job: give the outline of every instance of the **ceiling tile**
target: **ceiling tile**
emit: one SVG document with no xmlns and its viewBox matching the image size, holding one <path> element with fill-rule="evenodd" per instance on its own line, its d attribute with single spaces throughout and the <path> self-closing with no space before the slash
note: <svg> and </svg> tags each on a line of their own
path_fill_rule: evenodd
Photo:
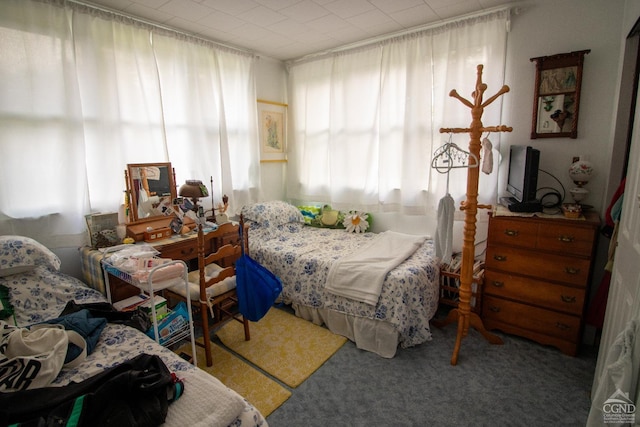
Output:
<svg viewBox="0 0 640 427">
<path fill-rule="evenodd" d="M 279 37 L 279 38 L 284 36 L 274 34 L 274 33 L 264 28 L 250 23 L 246 23 L 235 31 L 236 36 L 235 40 L 249 41 L 253 41 L 261 39 L 266 39 Z"/>
<path fill-rule="evenodd" d="M 215 10 L 223 12 L 230 15 L 237 15 L 245 12 L 259 6 L 259 4 L 252 0 L 244 0 L 240 1 L 236 0 L 203 0 L 202 4 Z"/>
<path fill-rule="evenodd" d="M 197 23 L 209 28 L 219 29 L 219 30 L 227 32 L 238 28 L 245 24 L 245 21 L 242 20 L 228 14 L 220 12 L 214 12 L 210 14 L 197 21 Z"/>
<path fill-rule="evenodd" d="M 309 32 L 309 26 L 294 20 L 290 18 L 286 18 L 285 20 L 277 22 L 277 23 L 267 26 L 267 28 L 275 33 L 291 37 L 296 36 L 300 34 Z"/>
<path fill-rule="evenodd" d="M 376 9 L 369 12 L 364 13 L 347 19 L 347 21 L 358 27 L 362 29 L 367 30 L 371 29 L 375 31 L 375 28 L 383 24 L 393 21 L 390 17 L 379 10 Z"/>
<path fill-rule="evenodd" d="M 330 33 L 335 31 L 349 27 L 352 24 L 334 15 L 326 15 L 322 17 L 312 21 L 307 22 L 307 26 L 316 31 L 322 34 Z"/>
<path fill-rule="evenodd" d="M 273 10 L 267 8 L 263 6 L 259 6 L 257 7 L 238 15 L 238 18 L 257 25 L 263 27 L 267 26 L 286 19 L 286 16 L 279 13 Z"/>
<path fill-rule="evenodd" d="M 435 13 L 442 19 L 454 18 L 453 17 L 471 13 L 477 11 L 479 6 L 477 0 L 468 0 L 464 1 L 460 1 L 452 3 L 447 3 L 446 5 L 435 8 Z"/>
<path fill-rule="evenodd" d="M 298 34 L 295 38 L 295 42 L 303 44 L 309 44 L 328 43 L 334 41 L 333 34 L 331 36 L 324 34 L 319 34 L 316 32 L 308 32 L 306 33 Z"/>
<path fill-rule="evenodd" d="M 291 18 L 304 23 L 317 19 L 329 13 L 326 9 L 310 0 L 304 0 L 294 5 L 280 10 L 279 12 Z"/>
<path fill-rule="evenodd" d="M 371 4 L 375 6 L 383 12 L 388 14 L 396 12 L 413 7 L 425 4 L 422 0 L 395 0 L 391 1 L 385 0 L 369 0 Z"/>
<path fill-rule="evenodd" d="M 331 33 L 331 37 L 341 42 L 335 46 L 339 46 L 345 44 L 350 44 L 355 42 L 361 40 L 371 37 L 370 34 L 361 29 L 357 27 L 351 27 L 341 30 L 335 31 Z"/>
<path fill-rule="evenodd" d="M 440 19 L 436 13 L 429 7 L 425 5 L 420 5 L 415 7 L 392 13 L 391 16 L 394 20 L 404 27 L 407 28 L 418 26 L 426 22 L 437 21 Z"/>
<path fill-rule="evenodd" d="M 292 6 L 301 0 L 254 0 L 258 3 L 264 6 L 276 11 Z"/>
<path fill-rule="evenodd" d="M 171 14 L 178 18 L 194 22 L 214 12 L 212 9 L 193 2 L 188 3 L 188 7 L 184 7 L 185 3 L 179 0 L 172 0 L 159 8 L 160 11 Z"/>
<path fill-rule="evenodd" d="M 367 12 L 372 10 L 376 8 L 368 1 L 366 0 L 338 0 L 325 4 L 325 8 L 339 17 L 343 18 L 347 18 Z"/>
</svg>

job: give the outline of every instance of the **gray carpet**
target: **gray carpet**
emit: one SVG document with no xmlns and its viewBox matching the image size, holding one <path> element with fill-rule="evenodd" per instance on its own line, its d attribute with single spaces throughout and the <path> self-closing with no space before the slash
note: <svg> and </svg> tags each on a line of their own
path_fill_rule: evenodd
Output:
<svg viewBox="0 0 640 427">
<path fill-rule="evenodd" d="M 432 327 L 433 341 L 410 349 L 399 349 L 394 359 L 385 359 L 371 353 L 359 350 L 349 341 L 313 375 L 292 392 L 292 396 L 266 419 L 271 427 L 328 426 L 584 426 L 590 406 L 589 398 L 597 352 L 594 348 L 585 347 L 575 359 L 551 347 L 546 347 L 518 337 L 497 333 L 505 341 L 504 345 L 491 345 L 476 331 L 472 329 L 463 341 L 457 365 L 452 367 L 450 361 L 455 341 L 456 325 L 452 324 L 442 329 Z"/>
</svg>

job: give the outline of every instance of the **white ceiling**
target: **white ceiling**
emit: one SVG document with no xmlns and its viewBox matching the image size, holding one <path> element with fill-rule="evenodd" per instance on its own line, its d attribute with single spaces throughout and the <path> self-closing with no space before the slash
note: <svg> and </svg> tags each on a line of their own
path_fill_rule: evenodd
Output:
<svg viewBox="0 0 640 427">
<path fill-rule="evenodd" d="M 166 26 L 231 46 L 239 47 L 258 54 L 281 60 L 293 59 L 386 34 L 391 34 L 427 24 L 435 23 L 459 16 L 515 2 L 515 0 L 92 0 L 86 1 L 78 0 Z"/>
</svg>

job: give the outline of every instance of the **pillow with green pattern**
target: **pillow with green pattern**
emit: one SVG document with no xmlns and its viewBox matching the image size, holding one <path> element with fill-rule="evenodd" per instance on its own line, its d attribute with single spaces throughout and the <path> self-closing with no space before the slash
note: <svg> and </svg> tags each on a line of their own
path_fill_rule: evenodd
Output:
<svg viewBox="0 0 640 427">
<path fill-rule="evenodd" d="M 371 229 L 371 214 L 353 210 L 349 211 L 343 211 L 335 210 L 328 204 L 323 206 L 307 205 L 300 205 L 298 208 L 304 218 L 305 224 L 310 226 L 324 228 L 346 229 L 350 231 L 362 232 Z M 351 216 L 353 220 L 348 220 L 346 225 L 344 221 Z M 359 215 L 358 218 L 353 217 L 356 213 Z M 353 224 L 354 220 L 358 224 Z"/>
</svg>

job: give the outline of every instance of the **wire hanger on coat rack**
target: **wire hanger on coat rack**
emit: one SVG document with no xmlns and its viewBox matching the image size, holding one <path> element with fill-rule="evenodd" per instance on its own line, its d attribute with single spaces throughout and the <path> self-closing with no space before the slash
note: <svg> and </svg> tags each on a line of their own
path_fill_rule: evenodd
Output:
<svg viewBox="0 0 640 427">
<path fill-rule="evenodd" d="M 452 133 L 450 133 L 448 141 L 434 152 L 433 158 L 430 166 L 435 169 L 440 173 L 449 173 L 450 169 L 461 168 L 477 168 L 479 163 L 478 157 L 474 154 L 462 149 L 456 144 L 452 142 Z M 469 161 L 470 157 L 474 162 Z"/>
</svg>

